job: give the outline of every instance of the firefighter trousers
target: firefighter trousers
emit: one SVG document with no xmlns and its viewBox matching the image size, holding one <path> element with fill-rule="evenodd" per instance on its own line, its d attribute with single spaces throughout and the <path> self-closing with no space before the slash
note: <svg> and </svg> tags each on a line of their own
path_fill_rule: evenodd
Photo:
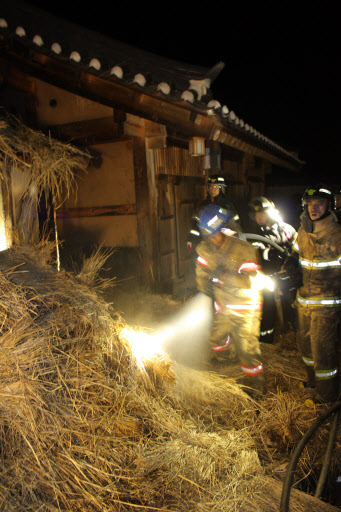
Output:
<svg viewBox="0 0 341 512">
<path fill-rule="evenodd" d="M 263 304 L 261 324 L 260 331 L 260 341 L 266 343 L 273 343 L 274 337 L 274 329 L 276 313 L 276 306 L 274 292 L 263 290 Z"/>
<path fill-rule="evenodd" d="M 309 384 L 311 385 L 315 384 L 320 398 L 326 402 L 331 402 L 337 400 L 339 395 L 340 380 L 339 373 L 340 341 L 338 337 L 338 325 L 340 321 L 340 310 L 337 308 L 329 308 L 325 307 L 315 308 L 310 308 L 297 306 L 297 325 L 296 338 L 298 349 L 300 350 L 307 372 Z"/>
<path fill-rule="evenodd" d="M 245 385 L 261 392 L 265 391 L 265 382 L 263 372 L 263 367 L 259 342 L 259 338 L 261 314 L 259 311 L 245 311 L 241 313 L 226 309 L 215 313 L 210 339 L 211 348 L 217 353 L 230 349 L 229 348 L 231 342 L 235 348 L 240 362 L 244 378 L 243 381 Z"/>
</svg>

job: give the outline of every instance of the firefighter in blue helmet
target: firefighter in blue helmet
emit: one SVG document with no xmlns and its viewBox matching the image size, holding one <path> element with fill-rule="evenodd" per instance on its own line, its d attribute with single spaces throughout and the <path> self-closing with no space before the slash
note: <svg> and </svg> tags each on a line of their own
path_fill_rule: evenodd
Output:
<svg viewBox="0 0 341 512">
<path fill-rule="evenodd" d="M 290 275 L 295 279 L 295 269 L 294 254 L 298 260 L 298 269 L 301 270 L 302 278 L 301 286 L 298 288 L 295 305 L 297 309 L 297 344 L 305 364 L 308 379 L 306 386 L 317 388 L 317 399 L 324 402 L 332 402 L 338 399 L 340 382 L 339 374 L 340 368 L 340 341 L 338 337 L 338 331 L 341 315 L 341 228 L 334 213 L 334 198 L 330 189 L 322 185 L 317 185 L 307 189 L 303 194 L 302 203 L 304 209 L 301 218 L 301 225 L 298 231 L 297 239 L 293 247 L 294 251 L 292 256 L 286 261 L 283 268 Z"/>
<path fill-rule="evenodd" d="M 233 220 L 235 224 L 235 228 L 237 231 L 241 231 L 241 226 L 239 216 L 235 207 L 231 200 L 226 195 L 226 188 L 227 188 L 224 177 L 219 174 L 213 174 L 208 178 L 207 187 L 207 197 L 199 204 L 199 212 L 206 204 L 214 204 L 233 212 Z M 198 213 L 196 212 L 192 219 L 192 226 L 187 239 L 187 248 L 191 251 L 196 249 L 196 247 L 201 240 L 201 234 L 198 225 Z"/>
<path fill-rule="evenodd" d="M 259 272 L 260 268 L 257 251 L 251 244 L 238 238 L 238 234 L 233 228 L 233 211 L 212 204 L 204 206 L 199 215 L 199 228 L 203 239 L 197 247 L 196 277 L 198 290 L 212 298 L 214 302 L 215 312 L 213 325 L 210 337 L 212 359 L 217 355 L 221 358 L 228 353 L 229 347 L 232 341 L 236 350 L 244 377 L 243 381 L 252 396 L 260 396 L 265 390 L 264 372 L 259 342 L 259 335 L 262 304 L 262 295 L 257 286 L 252 286 L 253 280 Z"/>
</svg>

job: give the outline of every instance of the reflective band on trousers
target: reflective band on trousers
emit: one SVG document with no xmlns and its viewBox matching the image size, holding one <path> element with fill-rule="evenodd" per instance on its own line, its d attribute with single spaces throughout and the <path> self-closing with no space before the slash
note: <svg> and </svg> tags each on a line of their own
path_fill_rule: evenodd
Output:
<svg viewBox="0 0 341 512">
<path fill-rule="evenodd" d="M 297 295 L 297 298 L 298 302 L 304 305 L 319 305 L 324 306 L 324 305 L 328 306 L 332 306 L 341 304 L 341 300 L 340 298 L 320 299 L 305 299 Z"/>
<path fill-rule="evenodd" d="M 315 370 L 315 374 L 316 378 L 323 380 L 330 379 L 334 377 L 338 372 L 337 368 L 332 368 L 334 369 L 322 370 Z M 313 367 L 314 365 L 314 360 L 311 359 L 303 356 L 302 358 L 304 362 L 307 366 Z"/>
<path fill-rule="evenodd" d="M 310 359 L 307 358 L 303 356 L 302 358 L 304 363 L 308 366 L 314 366 L 314 360 Z"/>
<path fill-rule="evenodd" d="M 244 373 L 250 376 L 255 376 L 260 374 L 263 373 L 264 369 L 263 370 L 263 365 L 261 362 L 260 364 L 254 367 L 247 367 L 243 365 L 241 365 L 241 368 Z"/>
<path fill-rule="evenodd" d="M 260 334 L 262 336 L 264 336 L 268 334 L 272 334 L 274 331 L 274 329 L 272 329 L 265 331 L 261 331 Z"/>
<path fill-rule="evenodd" d="M 228 336 L 224 344 L 222 345 L 216 345 L 212 346 L 212 349 L 217 352 L 225 350 L 229 347 L 231 343 L 231 339 L 229 335 Z"/>
<path fill-rule="evenodd" d="M 335 368 L 333 369 L 325 370 L 321 370 L 315 371 L 315 375 L 318 379 L 325 380 L 330 379 L 336 376 L 338 372 L 339 371 Z"/>
<path fill-rule="evenodd" d="M 199 232 L 195 230 L 191 230 L 190 233 L 191 234 L 192 234 L 199 237 L 200 235 L 200 233 Z"/>
<path fill-rule="evenodd" d="M 337 260 L 321 261 L 312 261 L 300 258 L 299 261 L 302 267 L 305 268 L 317 269 L 326 268 L 334 268 L 341 267 L 341 258 L 340 256 Z"/>
</svg>

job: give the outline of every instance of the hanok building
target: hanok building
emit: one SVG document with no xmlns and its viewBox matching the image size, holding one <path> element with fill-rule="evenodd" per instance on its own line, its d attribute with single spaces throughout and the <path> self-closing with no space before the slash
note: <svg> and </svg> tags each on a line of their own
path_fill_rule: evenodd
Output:
<svg viewBox="0 0 341 512">
<path fill-rule="evenodd" d="M 211 86 L 223 67 L 221 62 L 209 69 L 173 61 L 122 43 L 69 22 L 18 1 L 2 0 L 0 7 L 0 106 L 13 113 L 29 126 L 59 141 L 87 150 L 93 156 L 86 172 L 78 181 L 77 194 L 65 200 L 57 211 L 59 237 L 79 251 L 88 244 L 119 248 L 126 261 L 137 263 L 134 272 L 139 273 L 145 282 L 170 291 L 192 279 L 193 260 L 186 247 L 186 239 L 196 205 L 206 196 L 206 183 L 208 174 L 219 171 L 229 183 L 229 191 L 238 209 L 252 196 L 264 193 L 265 177 L 275 167 L 297 170 L 303 165 L 297 156 L 261 134 L 212 97 Z M 11 212 L 2 211 L 2 218 Z"/>
</svg>

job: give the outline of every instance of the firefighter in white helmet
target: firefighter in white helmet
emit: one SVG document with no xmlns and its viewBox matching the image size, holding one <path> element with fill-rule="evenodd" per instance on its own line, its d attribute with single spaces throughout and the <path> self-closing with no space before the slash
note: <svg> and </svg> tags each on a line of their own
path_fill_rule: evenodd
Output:
<svg viewBox="0 0 341 512">
<path fill-rule="evenodd" d="M 262 296 L 258 286 L 253 281 L 260 269 L 257 251 L 249 242 L 238 238 L 238 233 L 230 229 L 234 212 L 213 204 L 204 206 L 199 215 L 199 228 L 204 240 L 196 247 L 198 256 L 196 266 L 197 287 L 199 291 L 209 296 L 214 300 L 215 314 L 210 340 L 212 359 L 217 355 L 221 357 L 228 353 L 229 347 L 232 342 L 236 350 L 244 377 L 243 382 L 252 396 L 260 396 L 265 390 L 264 372 L 259 342 L 259 334 L 262 303 Z"/>
<path fill-rule="evenodd" d="M 341 228 L 333 211 L 334 203 L 333 194 L 328 187 L 321 185 L 308 188 L 305 192 L 302 199 L 304 210 L 301 216 L 301 224 L 294 247 L 302 273 L 302 285 L 298 288 L 296 297 L 297 317 L 297 344 L 303 358 L 308 376 L 307 386 L 317 388 L 317 400 L 324 402 L 332 402 L 338 399 L 340 382 L 339 374 L 340 360 L 338 333 L 341 315 Z M 283 265 L 288 273 L 294 274 L 293 256 Z"/>
<path fill-rule="evenodd" d="M 270 241 L 275 242 L 278 246 L 291 252 L 292 245 L 296 236 L 296 229 L 283 221 L 273 202 L 262 196 L 258 196 L 249 202 L 251 224 L 247 231 L 252 233 L 259 234 Z M 260 341 L 266 343 L 272 343 L 274 340 L 274 333 L 276 314 L 275 291 L 264 290 L 263 295 L 263 308 L 260 335 Z M 258 248 L 261 258 L 261 264 L 264 272 L 271 276 L 278 272 L 283 264 L 285 257 L 274 248 L 270 243 L 254 241 L 253 245 Z M 294 299 L 291 295 L 287 294 L 283 301 L 279 298 L 277 299 L 281 301 L 282 314 L 285 315 L 285 322 L 288 323 L 293 319 L 291 318 L 293 309 L 291 305 Z"/>
</svg>

